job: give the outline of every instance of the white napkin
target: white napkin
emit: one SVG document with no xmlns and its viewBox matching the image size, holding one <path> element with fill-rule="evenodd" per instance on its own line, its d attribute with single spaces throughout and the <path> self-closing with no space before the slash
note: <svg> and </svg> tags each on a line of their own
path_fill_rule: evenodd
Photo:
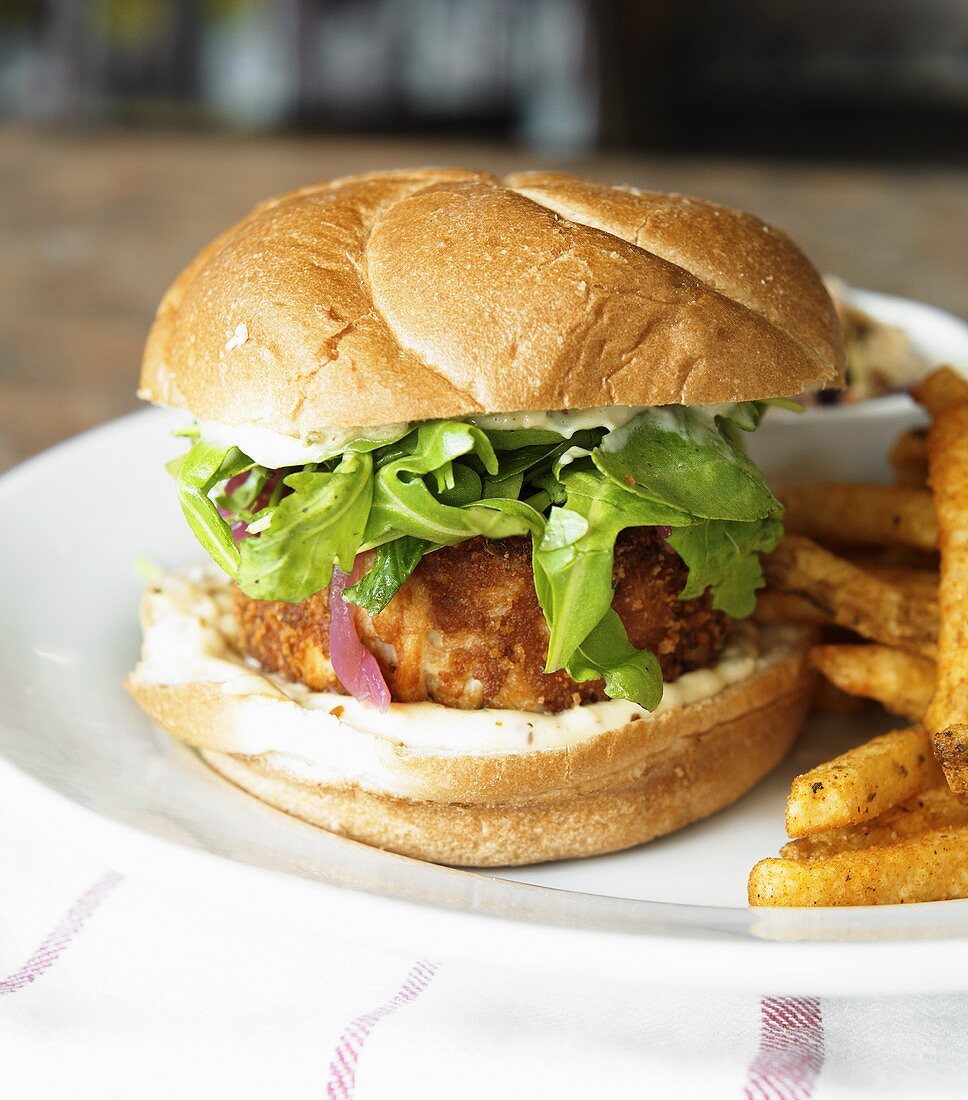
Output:
<svg viewBox="0 0 968 1100">
<path fill-rule="evenodd" d="M 968 1089 L 968 996 L 863 999 L 769 998 L 674 993 L 578 982 L 569 977 L 566 957 L 558 979 L 539 979 L 529 970 L 480 968 L 457 959 L 429 959 L 373 949 L 363 951 L 228 910 L 174 898 L 148 876 L 122 877 L 89 855 L 38 838 L 24 808 L 0 803 L 0 1095 L 15 1100 L 163 1100 L 203 1097 L 369 1100 L 373 1098 L 613 1097 L 640 1096 L 805 1100 L 814 1097 L 963 1097 Z"/>
</svg>

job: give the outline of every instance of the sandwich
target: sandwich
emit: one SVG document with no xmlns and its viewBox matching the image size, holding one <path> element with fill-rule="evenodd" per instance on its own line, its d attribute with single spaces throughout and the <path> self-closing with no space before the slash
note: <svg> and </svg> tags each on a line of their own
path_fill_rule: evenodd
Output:
<svg viewBox="0 0 968 1100">
<path fill-rule="evenodd" d="M 344 836 L 402 854 L 454 865 L 512 865 L 616 851 L 669 833 L 732 804 L 783 758 L 802 724 L 811 691 L 801 627 L 753 623 L 761 560 L 782 536 L 782 509 L 743 444 L 773 404 L 842 380 L 843 350 L 836 315 L 817 272 L 786 235 L 748 214 L 697 199 L 533 171 L 501 179 L 477 171 L 426 169 L 367 174 L 308 187 L 264 204 L 205 248 L 166 292 L 146 344 L 139 396 L 185 413 L 183 451 L 168 465 L 185 519 L 212 562 L 154 578 L 143 600 L 143 655 L 126 685 L 147 714 L 233 783 L 279 809 Z"/>
</svg>

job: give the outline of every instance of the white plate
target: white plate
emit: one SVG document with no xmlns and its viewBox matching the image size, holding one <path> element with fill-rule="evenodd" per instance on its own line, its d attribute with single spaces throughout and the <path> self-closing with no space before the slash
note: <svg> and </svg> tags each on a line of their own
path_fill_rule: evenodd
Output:
<svg viewBox="0 0 968 1100">
<path fill-rule="evenodd" d="M 4 537 L 0 542 L 0 796 L 66 843 L 93 848 L 120 868 L 163 876 L 172 888 L 240 913 L 255 912 L 353 941 L 520 966 L 559 968 L 611 980 L 752 991 L 848 993 L 952 989 L 963 985 L 968 959 L 968 901 L 874 909 L 750 912 L 743 903 L 748 866 L 781 844 L 784 789 L 792 774 L 872 732 L 829 722 L 813 725 L 790 760 L 742 802 L 714 818 L 664 840 L 618 855 L 490 874 L 452 870 L 382 853 L 324 833 L 259 804 L 210 772 L 194 755 L 153 728 L 120 688 L 140 646 L 135 614 L 141 586 L 132 562 L 142 553 L 174 566 L 198 559 L 199 552 L 185 527 L 162 462 L 181 447 L 169 434 L 173 416 L 152 410 L 114 422 L 49 451 L 0 480 Z M 865 410 L 808 413 L 813 448 L 828 448 L 833 418 L 851 416 L 870 425 L 871 440 L 859 457 L 876 469 L 897 422 L 897 399 L 866 406 Z M 913 304 L 904 304 L 914 333 L 931 354 L 951 359 L 953 320 Z M 771 443 L 767 421 L 766 442 L 779 456 L 788 426 Z"/>
</svg>

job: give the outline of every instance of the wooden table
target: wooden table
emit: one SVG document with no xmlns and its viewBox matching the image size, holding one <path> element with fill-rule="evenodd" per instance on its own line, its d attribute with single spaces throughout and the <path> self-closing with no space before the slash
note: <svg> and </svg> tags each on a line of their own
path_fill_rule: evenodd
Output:
<svg viewBox="0 0 968 1100">
<path fill-rule="evenodd" d="M 262 198 L 308 182 L 368 169 L 429 163 L 465 164 L 496 170 L 555 164 L 578 173 L 650 187 L 690 192 L 749 209 L 788 230 L 824 271 L 836 272 L 855 284 L 921 298 L 963 315 L 968 311 L 968 172 L 961 170 L 843 167 L 605 156 L 564 161 L 513 150 L 395 140 L 307 138 L 245 138 L 135 133 L 79 135 L 0 128 L 0 468 L 7 467 L 65 437 L 137 406 L 134 390 L 142 344 L 156 304 L 169 281 L 203 243 Z"/>
</svg>

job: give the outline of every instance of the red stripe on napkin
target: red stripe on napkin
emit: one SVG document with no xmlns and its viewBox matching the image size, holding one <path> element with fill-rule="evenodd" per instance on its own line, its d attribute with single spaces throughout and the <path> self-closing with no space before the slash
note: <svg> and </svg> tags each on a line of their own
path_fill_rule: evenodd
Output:
<svg viewBox="0 0 968 1100">
<path fill-rule="evenodd" d="M 824 1059 L 824 1034 L 820 999 L 801 997 L 765 997 L 760 1002 L 761 1022 L 759 1048 L 747 1072 L 747 1081 L 744 1093 L 746 1100 L 810 1100 Z"/>
<path fill-rule="evenodd" d="M 356 1071 L 360 1053 L 370 1033 L 380 1020 L 402 1006 L 416 999 L 430 983 L 437 969 L 436 964 L 421 959 L 413 966 L 396 994 L 381 1006 L 356 1018 L 345 1028 L 338 1041 L 329 1069 L 329 1078 L 327 1082 L 327 1095 L 330 1100 L 351 1100 L 355 1093 Z"/>
<path fill-rule="evenodd" d="M 94 911 L 124 877 L 113 870 L 105 874 L 78 898 L 62 919 L 41 942 L 24 965 L 0 981 L 0 995 L 13 993 L 35 981 L 53 965 L 68 945 L 80 931 Z"/>
</svg>

